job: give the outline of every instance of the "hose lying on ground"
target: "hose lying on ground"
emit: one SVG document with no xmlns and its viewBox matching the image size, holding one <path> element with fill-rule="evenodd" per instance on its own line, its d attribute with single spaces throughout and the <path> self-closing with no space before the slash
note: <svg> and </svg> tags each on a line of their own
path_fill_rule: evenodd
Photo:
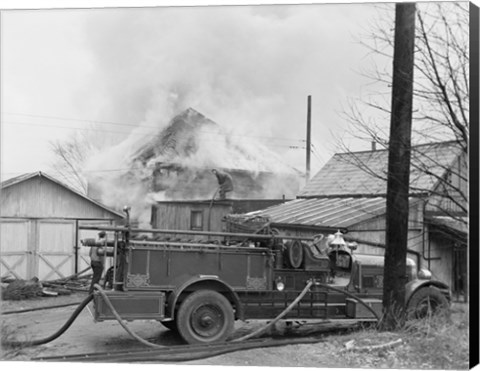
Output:
<svg viewBox="0 0 480 371">
<path fill-rule="evenodd" d="M 143 344 L 152 347 L 159 348 L 163 348 L 164 346 L 149 342 L 149 341 L 145 340 L 132 331 L 123 321 L 123 320 L 115 309 L 108 297 L 105 293 L 103 289 L 97 284 L 93 285 L 98 291 L 112 312 L 115 318 L 119 323 L 127 332 L 129 334 L 134 338 Z"/>
<path fill-rule="evenodd" d="M 307 284 L 303 290 L 291 304 L 271 322 L 257 330 L 240 338 L 232 340 L 232 342 L 238 342 L 246 340 L 259 335 L 271 327 L 282 318 L 292 310 L 295 305 L 303 298 L 313 284 L 311 279 Z M 103 290 L 99 285 L 94 286 L 103 298 L 110 309 L 115 318 L 124 329 L 134 338 L 143 344 L 152 347 L 158 348 L 162 348 L 163 346 L 153 343 L 147 341 L 139 336 L 130 329 L 123 321 L 123 320 L 116 310 Z"/>
<path fill-rule="evenodd" d="M 0 313 L 0 315 L 16 314 L 43 310 L 53 309 L 70 306 L 83 304 L 81 303 L 83 302 L 75 302 L 71 303 L 63 304 L 56 305 L 39 307 L 26 309 L 17 310 L 5 311 Z"/>
<path fill-rule="evenodd" d="M 32 346 L 44 344 L 53 341 L 66 331 L 84 308 L 93 298 L 93 294 L 90 294 L 76 309 L 67 322 L 57 332 L 46 338 L 32 341 L 12 341 L 2 340 L 2 345 L 14 347 L 17 346 Z M 314 283 L 314 281 L 310 280 L 302 291 L 293 302 L 272 321 L 253 332 L 242 337 L 232 340 L 232 342 L 238 342 L 246 340 L 259 335 L 274 325 L 292 310 L 294 306 L 300 302 Z M 138 341 L 147 346 L 157 348 L 163 348 L 164 346 L 152 343 L 142 338 L 132 331 L 128 327 L 115 309 L 108 297 L 100 285 L 96 284 L 94 286 L 105 301 L 115 318 L 124 329 L 134 338 Z M 378 315 L 361 299 L 355 295 L 344 290 L 335 288 L 330 286 L 315 282 L 315 286 L 320 286 L 335 291 L 343 293 L 357 300 L 369 310 L 373 313 L 377 320 L 379 319 Z"/>
<path fill-rule="evenodd" d="M 71 325 L 85 307 L 93 298 L 93 294 L 89 294 L 80 304 L 75 310 L 71 316 L 63 326 L 56 332 L 50 336 L 46 338 L 42 339 L 27 341 L 11 341 L 2 339 L 1 344 L 4 346 L 17 347 L 21 346 L 23 347 L 41 345 L 50 342 L 54 340 L 64 333 Z"/>
<path fill-rule="evenodd" d="M 273 326 L 281 319 L 292 310 L 294 306 L 298 304 L 308 291 L 314 282 L 311 279 L 307 284 L 303 290 L 292 303 L 273 320 L 266 325 L 255 331 L 242 337 L 232 340 L 234 342 L 238 342 L 246 340 L 251 338 L 257 336 Z"/>
<path fill-rule="evenodd" d="M 378 322 L 380 319 L 378 315 L 367 303 L 357 296 L 345 290 L 340 289 L 329 285 L 318 282 L 315 282 L 315 286 L 318 286 L 326 288 L 330 290 L 339 292 L 344 294 L 356 300 L 371 312 L 377 320 Z"/>
</svg>

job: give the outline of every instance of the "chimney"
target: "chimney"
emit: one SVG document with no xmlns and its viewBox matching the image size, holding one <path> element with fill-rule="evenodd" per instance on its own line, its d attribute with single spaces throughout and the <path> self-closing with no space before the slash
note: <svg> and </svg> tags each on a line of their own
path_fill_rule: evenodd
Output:
<svg viewBox="0 0 480 371">
<path fill-rule="evenodd" d="M 371 143 L 371 149 L 372 151 L 376 151 L 376 143 L 377 142 L 373 141 Z"/>
</svg>

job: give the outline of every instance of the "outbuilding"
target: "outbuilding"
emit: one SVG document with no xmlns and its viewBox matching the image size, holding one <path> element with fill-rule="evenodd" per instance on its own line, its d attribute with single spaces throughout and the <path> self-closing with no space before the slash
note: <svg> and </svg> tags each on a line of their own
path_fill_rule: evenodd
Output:
<svg viewBox="0 0 480 371">
<path fill-rule="evenodd" d="M 346 234 L 344 239 L 358 242 L 358 252 L 383 255 L 385 250 L 386 222 L 386 185 L 388 162 L 388 150 L 373 150 L 367 151 L 335 154 L 311 180 L 293 201 L 247 214 L 252 217 L 259 216 L 270 219 L 271 226 L 293 235 L 329 234 L 341 229 Z M 467 253 L 468 225 L 467 201 L 468 189 L 468 157 L 456 141 L 418 145 L 412 148 L 410 179 L 408 234 L 408 255 L 417 261 L 417 264 L 432 271 L 433 277 L 448 284 L 456 294 L 467 293 Z"/>
<path fill-rule="evenodd" d="M 89 266 L 88 248 L 78 246 L 81 238 L 92 237 L 87 235 L 85 231 L 79 231 L 79 226 L 85 224 L 114 224 L 123 218 L 122 214 L 105 206 L 82 194 L 43 172 L 36 172 L 22 175 L 2 182 L 0 192 L 0 264 L 2 277 L 7 276 L 12 276 L 19 279 L 29 279 L 36 276 L 41 280 L 50 280 L 65 277 L 76 273 Z"/>
</svg>

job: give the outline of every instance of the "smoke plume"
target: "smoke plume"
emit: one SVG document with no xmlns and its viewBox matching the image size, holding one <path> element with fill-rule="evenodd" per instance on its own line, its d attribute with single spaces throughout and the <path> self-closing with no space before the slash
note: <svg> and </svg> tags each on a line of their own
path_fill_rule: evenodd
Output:
<svg viewBox="0 0 480 371">
<path fill-rule="evenodd" d="M 261 171 L 281 171 L 293 167 L 304 170 L 305 145 L 306 96 L 313 95 L 313 135 L 319 145 L 317 149 L 325 162 L 328 157 L 327 140 L 331 126 L 342 127 L 338 117 L 323 108 L 337 107 L 348 89 L 358 85 L 351 70 L 353 49 L 361 46 L 351 44 L 349 24 L 362 22 L 362 4 L 344 6 L 328 5 L 212 7 L 97 10 L 89 14 L 86 29 L 93 65 L 91 78 L 97 89 L 89 89 L 87 80 L 83 103 L 85 109 L 94 109 L 102 117 L 111 117 L 113 121 L 135 123 L 136 127 L 125 140 L 92 156 L 83 172 L 104 190 L 101 200 L 112 206 L 130 202 L 149 204 L 141 195 L 150 192 L 137 184 L 134 177 L 152 177 L 152 164 L 142 164 L 133 176 L 131 172 L 131 156 L 147 138 L 157 135 L 177 115 L 191 106 L 221 126 L 210 132 L 199 133 L 200 147 L 196 156 L 183 159 L 191 166 L 206 167 L 215 157 L 216 166 Z M 328 77 L 333 71 L 341 71 L 334 80 Z"/>
</svg>

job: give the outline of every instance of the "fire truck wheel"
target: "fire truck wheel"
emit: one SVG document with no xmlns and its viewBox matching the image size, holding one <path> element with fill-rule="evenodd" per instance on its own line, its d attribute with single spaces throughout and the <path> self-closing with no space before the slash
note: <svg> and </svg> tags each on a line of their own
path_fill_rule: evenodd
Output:
<svg viewBox="0 0 480 371">
<path fill-rule="evenodd" d="M 449 306 L 449 303 L 446 297 L 439 290 L 434 287 L 423 287 L 413 294 L 408 303 L 407 310 L 407 319 L 417 319 L 424 318 L 430 315 L 434 314 L 438 314 L 442 312 L 442 311 L 446 312 Z"/>
<path fill-rule="evenodd" d="M 200 290 L 191 294 L 182 302 L 178 311 L 176 320 L 179 333 L 187 343 L 201 343 L 220 342 L 226 339 L 233 329 L 234 321 L 234 316 L 232 307 L 229 302 L 224 296 L 217 292 L 209 290 Z"/>
</svg>

